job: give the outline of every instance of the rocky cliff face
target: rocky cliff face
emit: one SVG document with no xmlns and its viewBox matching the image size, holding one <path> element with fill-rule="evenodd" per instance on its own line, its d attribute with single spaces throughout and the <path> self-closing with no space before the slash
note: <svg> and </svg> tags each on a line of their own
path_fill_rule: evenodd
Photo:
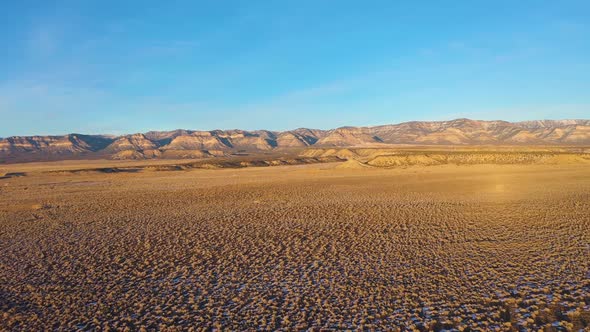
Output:
<svg viewBox="0 0 590 332">
<path fill-rule="evenodd" d="M 128 135 L 117 138 L 117 139 L 105 148 L 105 151 L 110 152 L 117 152 L 129 150 L 136 151 L 140 151 L 156 149 L 158 147 L 156 143 L 148 139 L 145 135 L 141 134 L 134 134 L 132 135 Z"/>
<path fill-rule="evenodd" d="M 220 137 L 213 132 L 197 131 L 189 134 L 177 136 L 168 144 L 162 146 L 162 149 L 167 150 L 222 150 L 231 147 L 224 142 L 224 138 Z"/>
<path fill-rule="evenodd" d="M 3 139 L 0 139 L 0 162 L 5 158 L 16 156 L 39 156 L 35 158 L 41 159 L 46 156 L 57 155 L 65 156 L 72 155 L 97 152 L 106 148 L 114 139 L 107 136 L 93 135 L 70 134 L 62 136 L 16 136 Z"/>
<path fill-rule="evenodd" d="M 458 120 L 435 122 L 413 122 L 369 128 L 372 133 L 386 143 L 401 144 L 509 144 L 525 144 L 538 145 L 547 144 L 551 145 L 558 144 L 590 144 L 590 136 L 587 132 L 590 128 L 590 120 L 547 120 L 512 123 L 504 121 L 479 121 L 467 119 L 456 119 Z"/>
<path fill-rule="evenodd" d="M 0 139 L 0 162 L 75 158 L 80 156 L 89 157 L 103 157 L 121 159 L 162 158 L 196 158 L 222 156 L 240 152 L 266 151 L 314 146 L 323 147 L 380 146 L 388 144 L 459 145 L 590 145 L 590 120 L 543 120 L 512 123 L 504 121 L 479 121 L 467 119 L 457 119 L 450 121 L 426 122 L 412 122 L 372 127 L 346 127 L 330 130 L 321 130 L 302 128 L 286 132 L 233 130 L 195 131 L 184 130 L 164 131 L 154 131 L 116 137 L 97 135 L 72 134 L 61 136 L 18 136 Z"/>
<path fill-rule="evenodd" d="M 304 147 L 312 145 L 316 141 L 309 140 L 304 136 L 297 133 L 291 132 L 286 132 L 278 135 L 276 141 L 276 145 L 282 147 L 287 147 L 291 148 L 296 147 Z"/>
<path fill-rule="evenodd" d="M 380 138 L 374 135 L 372 128 L 343 127 L 345 128 L 340 128 L 330 131 L 328 135 L 320 139 L 316 143 L 317 145 L 328 146 L 353 146 L 371 144 L 383 142 Z"/>
</svg>

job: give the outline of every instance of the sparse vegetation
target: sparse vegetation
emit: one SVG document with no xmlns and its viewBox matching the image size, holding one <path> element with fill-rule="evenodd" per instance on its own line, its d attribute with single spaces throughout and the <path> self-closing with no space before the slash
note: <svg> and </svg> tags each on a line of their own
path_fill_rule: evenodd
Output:
<svg viewBox="0 0 590 332">
<path fill-rule="evenodd" d="M 584 165 L 532 165 L 415 167 L 406 169 L 335 169 L 333 165 L 317 165 L 215 170 L 194 169 L 171 172 L 47 172 L 3 179 L 0 183 L 0 330 L 237 330 L 277 330 L 334 329 L 436 331 L 454 329 L 462 331 L 578 330 L 590 327 L 590 170 Z"/>
</svg>

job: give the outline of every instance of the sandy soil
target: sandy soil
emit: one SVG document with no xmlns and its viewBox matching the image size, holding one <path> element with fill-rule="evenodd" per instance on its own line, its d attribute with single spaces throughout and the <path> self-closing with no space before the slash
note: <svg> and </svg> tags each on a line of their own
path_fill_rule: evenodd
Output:
<svg viewBox="0 0 590 332">
<path fill-rule="evenodd" d="M 81 167 L 63 162 L 56 164 L 27 164 L 27 176 L 0 178 L 0 330 L 152 330 L 156 329 L 183 330 L 259 330 L 336 329 L 421 330 L 459 329 L 513 331 L 522 329 L 571 330 L 587 329 L 590 323 L 590 168 L 586 165 L 449 165 L 387 169 L 339 166 L 343 163 L 216 170 L 196 169 L 160 172 L 114 173 L 49 173 L 45 171 Z M 7 165 L 3 172 L 22 171 L 23 165 Z"/>
</svg>

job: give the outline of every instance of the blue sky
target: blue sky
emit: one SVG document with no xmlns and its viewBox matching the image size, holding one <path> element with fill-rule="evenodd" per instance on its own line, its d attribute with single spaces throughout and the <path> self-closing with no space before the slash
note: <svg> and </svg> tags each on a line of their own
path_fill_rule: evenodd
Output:
<svg viewBox="0 0 590 332">
<path fill-rule="evenodd" d="M 125 133 L 175 129 L 290 129 L 299 127 L 330 128 L 348 125 L 373 125 L 416 120 L 443 120 L 457 118 L 520 120 L 551 118 L 590 118 L 590 1 L 391 1 L 129 1 L 22 1 L 3 1 L 0 14 L 0 136 L 71 133 Z"/>
</svg>

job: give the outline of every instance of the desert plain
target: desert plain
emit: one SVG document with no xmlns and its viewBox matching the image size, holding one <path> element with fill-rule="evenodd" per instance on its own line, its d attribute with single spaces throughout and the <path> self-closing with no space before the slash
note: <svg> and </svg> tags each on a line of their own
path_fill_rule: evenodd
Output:
<svg viewBox="0 0 590 332">
<path fill-rule="evenodd" d="M 376 162 L 334 162 L 323 152 L 312 152 L 301 162 L 269 163 L 277 167 L 182 168 L 173 161 L 74 161 L 0 165 L 0 264 L 0 331 L 74 330 L 87 331 L 123 330 L 220 331 L 374 330 L 379 331 L 581 331 L 590 327 L 590 165 L 581 157 L 559 157 L 548 162 L 456 164 L 411 159 L 381 158 Z"/>
</svg>

